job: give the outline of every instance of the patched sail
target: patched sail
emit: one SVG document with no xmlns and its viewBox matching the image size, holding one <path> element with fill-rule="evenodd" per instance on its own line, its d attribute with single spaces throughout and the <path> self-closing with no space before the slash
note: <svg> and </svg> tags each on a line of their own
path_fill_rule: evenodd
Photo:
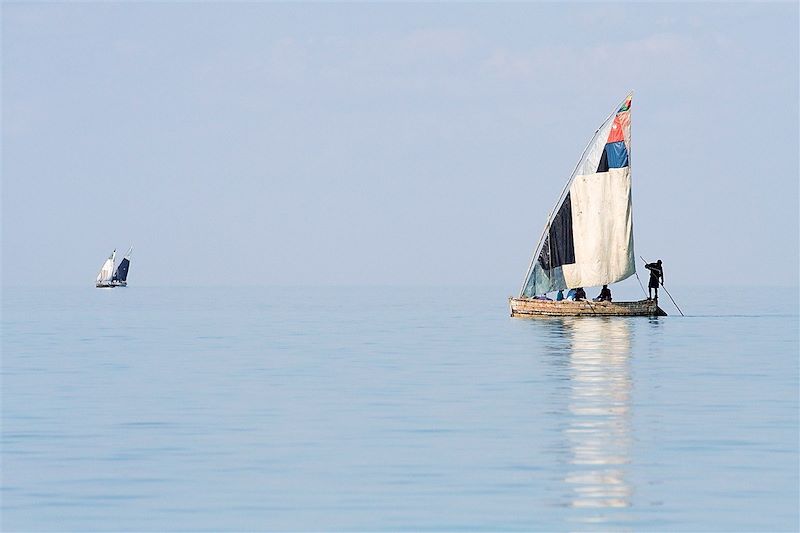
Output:
<svg viewBox="0 0 800 533">
<path fill-rule="evenodd" d="M 528 270 L 520 295 L 529 297 L 561 289 L 597 286 L 621 281 L 635 273 L 632 221 L 630 155 L 630 112 L 632 95 L 628 95 L 621 105 L 597 130 L 578 163 L 547 223 Z"/>
</svg>

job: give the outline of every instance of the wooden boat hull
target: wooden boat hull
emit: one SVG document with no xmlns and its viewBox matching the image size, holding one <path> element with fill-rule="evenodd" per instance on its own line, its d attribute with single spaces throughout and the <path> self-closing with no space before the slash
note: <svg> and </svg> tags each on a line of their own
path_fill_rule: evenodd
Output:
<svg viewBox="0 0 800 533">
<path fill-rule="evenodd" d="M 523 297 L 509 297 L 510 313 L 512 317 L 553 316 L 668 316 L 659 306 L 656 300 L 645 300 L 629 302 L 602 302 L 561 300 L 563 301 L 542 300 Z"/>
</svg>

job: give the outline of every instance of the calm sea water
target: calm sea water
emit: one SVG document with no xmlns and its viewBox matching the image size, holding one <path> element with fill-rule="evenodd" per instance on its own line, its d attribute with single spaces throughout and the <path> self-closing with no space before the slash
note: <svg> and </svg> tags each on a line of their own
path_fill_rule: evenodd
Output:
<svg viewBox="0 0 800 533">
<path fill-rule="evenodd" d="M 5 288 L 2 295 L 2 527 L 3 531 L 182 530 L 646 530 L 793 531 L 798 529 L 798 311 L 797 290 L 744 294 L 739 290 L 672 290 L 688 317 L 617 319 L 594 318 L 526 320 L 508 318 L 504 290 L 462 288 L 210 289 L 132 287 L 117 290 Z"/>
</svg>

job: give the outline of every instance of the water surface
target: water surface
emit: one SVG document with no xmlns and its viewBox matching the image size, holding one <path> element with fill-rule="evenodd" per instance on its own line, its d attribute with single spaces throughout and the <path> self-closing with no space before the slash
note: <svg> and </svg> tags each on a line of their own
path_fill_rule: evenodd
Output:
<svg viewBox="0 0 800 533">
<path fill-rule="evenodd" d="M 510 319 L 503 290 L 464 288 L 209 289 L 132 287 L 116 290 L 7 288 L 3 291 L 2 368 L 2 527 L 3 531 L 184 530 L 560 530 L 781 531 L 798 530 L 798 302 L 781 291 L 752 298 L 720 289 L 672 291 L 689 317 L 641 318 Z"/>
</svg>

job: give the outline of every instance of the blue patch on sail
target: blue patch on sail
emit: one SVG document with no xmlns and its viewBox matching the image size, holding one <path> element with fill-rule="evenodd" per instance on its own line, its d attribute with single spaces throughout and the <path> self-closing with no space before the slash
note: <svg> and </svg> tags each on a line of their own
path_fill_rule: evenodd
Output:
<svg viewBox="0 0 800 533">
<path fill-rule="evenodd" d="M 536 262 L 522 293 L 525 296 L 529 297 L 567 288 L 563 274 L 562 267 L 557 267 L 547 271 L 543 270 L 540 263 Z"/>
<path fill-rule="evenodd" d="M 610 143 L 606 144 L 605 149 L 608 164 L 608 168 L 622 168 L 628 166 L 628 153 L 623 140 L 618 142 Z"/>
<path fill-rule="evenodd" d="M 623 140 L 618 142 L 608 143 L 605 146 L 596 172 L 600 173 L 604 172 L 608 172 L 609 168 L 622 168 L 628 166 L 628 154 Z"/>
</svg>

